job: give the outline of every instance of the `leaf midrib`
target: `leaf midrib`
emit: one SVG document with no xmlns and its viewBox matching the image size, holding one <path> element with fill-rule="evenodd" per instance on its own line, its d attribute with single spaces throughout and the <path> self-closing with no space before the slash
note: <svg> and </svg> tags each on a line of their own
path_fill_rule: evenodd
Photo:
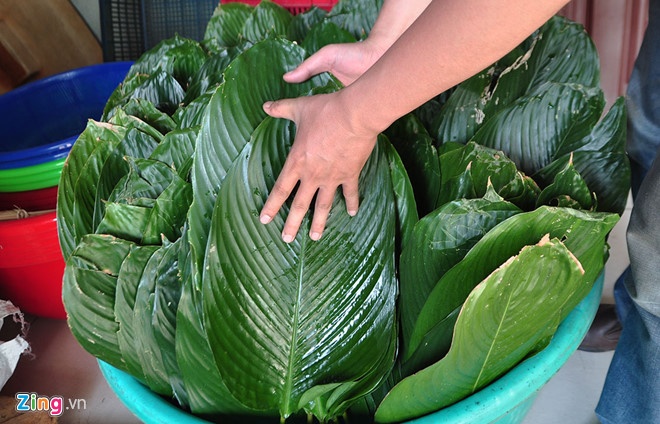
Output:
<svg viewBox="0 0 660 424">
<path fill-rule="evenodd" d="M 502 331 L 503 326 L 503 322 L 504 322 L 513 298 L 513 292 L 510 290 L 507 300 L 506 304 L 496 331 L 493 338 L 493 342 L 491 343 L 478 375 L 477 376 L 472 387 L 472 392 L 474 392 L 480 387 L 480 383 L 484 370 L 488 368 L 486 364 L 488 363 L 498 338 Z"/>
<path fill-rule="evenodd" d="M 294 355 L 298 339 L 301 299 L 302 294 L 303 276 L 305 265 L 305 257 L 304 253 L 306 248 L 307 241 L 307 237 L 303 236 L 301 240 L 299 260 L 297 263 L 297 293 L 293 316 L 292 327 L 292 332 L 290 342 L 288 358 L 288 362 L 286 370 L 286 377 L 283 392 L 282 402 L 280 408 L 282 415 L 285 417 L 292 413 L 291 407 L 291 403 L 294 381 L 293 375 L 294 363 Z"/>
</svg>

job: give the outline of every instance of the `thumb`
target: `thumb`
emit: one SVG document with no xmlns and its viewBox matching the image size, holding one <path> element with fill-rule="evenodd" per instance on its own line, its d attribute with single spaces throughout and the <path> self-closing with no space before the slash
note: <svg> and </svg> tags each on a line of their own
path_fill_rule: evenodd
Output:
<svg viewBox="0 0 660 424">
<path fill-rule="evenodd" d="M 270 116 L 276 118 L 282 118 L 292 120 L 294 120 L 294 106 L 296 99 L 282 99 L 275 101 L 268 101 L 263 104 L 263 110 Z"/>
<path fill-rule="evenodd" d="M 284 81 L 291 83 L 298 83 L 303 82 L 314 76 L 330 70 L 333 57 L 333 52 L 331 46 L 325 46 L 305 60 L 296 68 L 284 74 Z"/>
</svg>

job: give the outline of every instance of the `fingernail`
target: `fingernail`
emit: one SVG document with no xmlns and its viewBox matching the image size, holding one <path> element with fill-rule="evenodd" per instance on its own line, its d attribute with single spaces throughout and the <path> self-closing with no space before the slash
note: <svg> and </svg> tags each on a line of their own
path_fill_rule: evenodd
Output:
<svg viewBox="0 0 660 424">
<path fill-rule="evenodd" d="M 357 210 L 349 210 L 348 213 L 351 216 L 355 216 L 357 214 Z"/>
<path fill-rule="evenodd" d="M 266 109 L 270 109 L 273 103 L 272 101 L 268 101 L 264 103 L 263 106 Z"/>
<path fill-rule="evenodd" d="M 260 221 L 262 224 L 266 224 L 270 222 L 272 218 L 269 215 L 263 214 L 260 217 Z"/>
<path fill-rule="evenodd" d="M 283 234 L 282 237 L 284 242 L 289 243 L 293 241 L 294 237 L 292 235 L 288 234 Z"/>
<path fill-rule="evenodd" d="M 310 238 L 315 241 L 318 241 L 321 237 L 321 233 L 317 232 L 313 232 L 310 234 Z"/>
</svg>

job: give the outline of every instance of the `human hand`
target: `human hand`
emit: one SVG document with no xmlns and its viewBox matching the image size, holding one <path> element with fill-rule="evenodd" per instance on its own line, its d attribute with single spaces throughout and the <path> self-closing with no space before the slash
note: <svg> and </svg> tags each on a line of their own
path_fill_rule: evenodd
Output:
<svg viewBox="0 0 660 424">
<path fill-rule="evenodd" d="M 340 99 L 340 92 L 335 93 L 280 100 L 264 104 L 264 109 L 270 116 L 288 119 L 294 121 L 297 127 L 295 140 L 282 169 L 261 212 L 260 221 L 265 224 L 269 223 L 298 185 L 282 234 L 283 240 L 288 243 L 294 239 L 315 195 L 314 211 L 309 236 L 312 240 L 318 240 L 322 235 L 337 189 L 341 186 L 348 212 L 352 217 L 357 213 L 359 204 L 358 183 L 359 175 L 375 145 L 377 134 L 351 124 L 350 115 Z"/>
<path fill-rule="evenodd" d="M 357 43 L 335 44 L 326 45 L 301 63 L 298 67 L 284 75 L 285 81 L 292 83 L 299 83 L 307 80 L 315 75 L 328 71 L 346 86 L 351 84 L 376 62 L 386 49 L 369 39 Z"/>
</svg>

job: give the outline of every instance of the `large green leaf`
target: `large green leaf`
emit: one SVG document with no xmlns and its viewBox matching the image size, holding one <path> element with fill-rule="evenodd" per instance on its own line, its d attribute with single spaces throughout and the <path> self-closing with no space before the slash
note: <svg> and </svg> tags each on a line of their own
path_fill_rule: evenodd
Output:
<svg viewBox="0 0 660 424">
<path fill-rule="evenodd" d="M 571 154 L 565 167 L 555 175 L 553 183 L 544 188 L 539 195 L 537 201 L 538 206 L 542 205 L 561 206 L 574 207 L 577 209 L 591 210 L 594 205 L 594 199 L 586 183 L 574 166 Z"/>
<path fill-rule="evenodd" d="M 356 217 L 347 215 L 341 196 L 337 196 L 322 239 L 315 243 L 308 238 L 309 217 L 304 223 L 296 239 L 288 245 L 281 240 L 281 229 L 289 209 L 287 204 L 268 226 L 259 223 L 258 214 L 283 164 L 294 135 L 294 126 L 292 122 L 267 118 L 257 129 L 220 188 L 210 233 L 203 287 L 205 327 L 222 378 L 234 396 L 250 408 L 278 412 L 285 418 L 303 408 L 326 420 L 342 414 L 351 401 L 368 393 L 387 375 L 393 363 L 396 346 L 394 251 L 395 212 L 388 162 L 381 149 L 377 148 L 363 171 L 361 178 L 361 209 Z"/>
<path fill-rule="evenodd" d="M 187 389 L 182 378 L 176 355 L 175 343 L 177 310 L 182 291 L 182 282 L 178 261 L 181 247 L 188 248 L 181 238 L 171 244 L 167 243 L 160 249 L 164 252 L 155 276 L 154 299 L 151 314 L 151 324 L 153 328 L 154 338 L 161 353 L 163 364 L 172 393 L 180 405 L 184 406 L 188 405 Z M 145 273 L 149 269 L 145 266 Z"/>
<path fill-rule="evenodd" d="M 87 351 L 114 366 L 124 370 L 127 369 L 121 351 L 117 335 L 119 325 L 115 318 L 114 308 L 117 280 L 122 264 L 134 244 L 111 236 L 86 234 L 67 260 L 63 280 L 63 301 L 68 314 L 68 323 L 76 339 Z"/>
<path fill-rule="evenodd" d="M 478 130 L 472 140 L 478 143 L 502 151 L 516 163 L 517 167 L 527 175 L 532 175 L 554 160 L 556 152 L 561 150 L 564 144 L 570 144 L 587 136 L 600 118 L 605 103 L 601 89 L 589 88 L 579 85 L 549 82 L 540 86 L 525 96 L 519 98 L 490 119 Z"/>
<path fill-rule="evenodd" d="M 409 114 L 396 121 L 393 125 L 389 127 L 386 133 L 399 154 L 409 176 L 415 197 L 419 215 L 424 216 L 435 208 L 441 185 L 440 165 L 437 152 L 432 143 L 432 139 L 418 118 L 414 114 Z"/>
<path fill-rule="evenodd" d="M 117 279 L 114 307 L 115 319 L 118 325 L 117 336 L 119 348 L 126 364 L 126 371 L 141 381 L 145 381 L 144 372 L 138 356 L 135 340 L 136 334 L 140 331 L 136 327 L 133 317 L 137 288 L 145 267 L 150 258 L 159 247 L 155 246 L 137 246 L 132 246 L 121 266 Z"/>
<path fill-rule="evenodd" d="M 559 16 L 554 16 L 530 39 L 530 47 L 525 51 L 497 77 L 496 84 L 489 95 L 487 105 L 484 109 L 488 118 L 520 97 L 528 94 L 547 82 L 577 84 L 587 87 L 599 87 L 600 62 L 594 43 L 581 25 Z"/>
<path fill-rule="evenodd" d="M 193 261 L 197 269 L 202 266 L 213 208 L 218 190 L 229 168 L 248 142 L 253 131 L 266 116 L 261 105 L 266 101 L 289 97 L 296 97 L 309 92 L 312 87 L 323 85 L 330 81 L 328 75 L 317 76 L 302 84 L 286 84 L 281 77 L 284 73 L 295 68 L 306 56 L 304 50 L 289 41 L 274 38 L 258 43 L 237 57 L 226 69 L 224 81 L 215 91 L 207 108 L 197 142 L 192 177 L 194 197 L 188 220 L 190 224 L 190 241 L 193 252 Z"/>
<path fill-rule="evenodd" d="M 244 24 L 241 32 L 243 37 L 252 43 L 256 43 L 269 37 L 280 36 L 286 36 L 289 25 L 293 17 L 290 12 L 281 6 L 268 0 L 263 0 L 256 6 L 248 17 Z"/>
<path fill-rule="evenodd" d="M 317 24 L 321 23 L 325 18 L 327 14 L 326 11 L 315 6 L 313 6 L 304 12 L 295 15 L 289 24 L 287 32 L 287 37 L 289 40 L 301 43 L 305 38 L 311 29 Z M 352 41 L 355 41 L 354 37 Z"/>
<path fill-rule="evenodd" d="M 187 391 L 188 408 L 195 414 L 203 416 L 213 416 L 220 414 L 254 413 L 234 399 L 222 380 L 215 362 L 203 325 L 203 316 L 201 300 L 201 289 L 193 283 L 191 250 L 182 248 L 179 252 L 178 262 L 183 286 L 176 317 L 175 352 L 183 383 Z M 188 232 L 185 228 L 180 242 L 188 244 Z"/>
<path fill-rule="evenodd" d="M 311 28 L 311 29 L 303 41 L 302 46 L 310 55 L 316 52 L 326 45 L 330 44 L 351 43 L 356 41 L 355 37 L 349 32 L 330 21 L 324 21 Z"/>
<path fill-rule="evenodd" d="M 246 21 L 253 11 L 253 7 L 243 3 L 237 2 L 232 2 L 224 4 L 220 4 L 214 12 L 206 27 L 204 37 L 206 39 L 215 39 L 221 47 L 230 47 L 238 45 L 240 41 L 242 29 Z"/>
<path fill-rule="evenodd" d="M 118 181 L 129 170 L 123 155 L 142 157 L 149 154 L 155 147 L 154 139 L 139 131 L 106 123 L 90 121 L 86 128 L 76 141 L 63 168 L 58 189 L 57 214 L 58 232 L 61 250 L 65 259 L 69 256 L 82 237 L 87 234 L 94 233 L 104 214 L 104 203 Z"/>
<path fill-rule="evenodd" d="M 114 191 L 110 195 L 106 204 L 105 214 L 97 229 L 99 233 L 112 234 L 125 239 L 135 241 L 141 244 L 160 244 L 162 236 L 173 242 L 180 237 L 182 227 L 190 204 L 192 200 L 192 188 L 190 184 L 177 175 L 176 171 L 163 162 L 150 159 L 129 159 L 130 171 L 117 185 Z"/>
<path fill-rule="evenodd" d="M 370 32 L 377 18 L 384 0 L 339 0 L 328 14 L 327 19 L 351 33 L 358 41 L 366 38 Z"/>
<path fill-rule="evenodd" d="M 154 150 L 150 156 L 150 159 L 156 160 L 164 163 L 173 169 L 182 180 L 189 180 L 189 175 L 192 164 L 196 138 L 199 131 L 199 127 L 170 131 L 159 145 Z"/>
<path fill-rule="evenodd" d="M 126 104 L 121 107 L 126 114 L 135 116 L 136 117 L 147 123 L 162 134 L 166 134 L 176 128 L 176 123 L 170 116 L 156 108 L 154 104 L 147 100 L 143 99 L 131 99 Z"/>
<path fill-rule="evenodd" d="M 183 88 L 170 72 L 163 71 L 158 71 L 151 74 L 143 83 L 136 87 L 130 97 L 132 99 L 143 99 L 147 100 L 153 104 L 160 110 L 170 115 L 174 113 L 184 98 L 185 92 Z"/>
<path fill-rule="evenodd" d="M 405 379 L 392 389 L 380 405 L 375 416 L 378 422 L 396 422 L 424 415 L 451 404 L 475 392 L 509 370 L 528 355 L 546 343 L 560 323 L 560 312 L 582 283 L 584 270 L 573 254 L 559 240 L 543 238 L 537 245 L 524 247 L 518 255 L 511 258 L 480 283 L 467 299 L 458 318 L 450 351 L 445 358 L 433 365 Z"/>
<path fill-rule="evenodd" d="M 231 50 L 226 48 L 208 58 L 200 68 L 197 73 L 193 76 L 183 101 L 185 105 L 193 102 L 205 93 L 211 91 L 223 81 L 223 72 L 233 59 L 238 52 L 235 48 Z"/>
<path fill-rule="evenodd" d="M 588 136 L 573 145 L 558 152 L 554 161 L 534 175 L 541 183 L 547 184 L 566 162 L 568 156 L 572 154 L 575 167 L 587 184 L 591 191 L 596 194 L 597 210 L 622 214 L 625 210 L 630 183 L 630 165 L 628 157 L 625 151 L 626 133 L 626 116 L 625 99 L 620 97 Z"/>
<path fill-rule="evenodd" d="M 61 249 L 65 259 L 69 257 L 83 235 L 94 232 L 91 222 L 93 215 L 95 193 L 91 193 L 87 196 L 76 192 L 76 188 L 80 180 L 84 182 L 96 180 L 104 163 L 114 152 L 113 147 L 120 142 L 125 133 L 125 128 L 89 121 L 86 128 L 77 139 L 63 167 L 58 188 L 57 213 L 58 219 L 58 235 Z M 89 207 L 81 207 L 80 202 L 85 202 Z"/>
<path fill-rule="evenodd" d="M 464 143 L 471 139 L 481 126 L 515 101 L 534 92 L 545 83 L 549 82 L 580 85 L 586 87 L 597 87 L 599 82 L 599 59 L 594 44 L 582 26 L 556 15 L 546 23 L 541 29 L 508 55 L 497 63 L 460 84 L 455 88 L 432 123 L 432 133 L 439 144 L 451 141 Z"/>
<path fill-rule="evenodd" d="M 181 283 L 178 277 L 178 243 L 166 243 L 152 254 L 146 264 L 137 287 L 133 315 L 135 336 L 134 345 L 137 358 L 142 367 L 146 383 L 153 392 L 170 396 L 174 394 L 178 400 L 186 400 L 186 395 L 179 374 L 175 356 L 174 331 L 175 312 L 180 294 Z M 162 305 L 163 300 L 174 303 L 171 311 L 167 311 L 167 305 Z"/>
<path fill-rule="evenodd" d="M 617 215 L 605 213 L 590 213 L 568 208 L 559 208 L 543 206 L 531 212 L 521 213 L 513 216 L 494 227 L 475 244 L 462 260 L 443 275 L 428 296 L 416 322 L 412 337 L 420 338 L 432 331 L 446 335 L 451 333 L 446 329 L 454 326 L 455 309 L 459 309 L 473 288 L 489 274 L 525 246 L 534 244 L 546 234 L 553 238 L 560 238 L 583 265 L 585 270 L 582 288 L 575 296 L 575 305 L 586 295 L 602 269 L 605 257 L 605 238 L 619 219 Z M 569 311 L 560 311 L 566 315 Z M 450 343 L 446 339 L 445 346 Z"/>
<path fill-rule="evenodd" d="M 477 241 L 493 227 L 513 215 L 522 212 L 516 206 L 503 200 L 491 189 L 483 199 L 462 199 L 448 203 L 421 219 L 414 228 L 408 243 L 405 243 L 400 262 L 400 303 L 402 348 L 403 362 L 407 361 L 420 346 L 424 333 L 413 337 L 413 329 L 420 313 L 428 297 L 442 276 L 462 259 Z M 432 346 L 426 345 L 425 348 L 435 353 L 435 358 L 442 356 L 448 346 Z"/>
<path fill-rule="evenodd" d="M 492 189 L 505 199 L 513 202 L 519 207 L 523 209 L 530 204 L 534 206 L 539 190 L 533 182 L 525 183 L 526 177 L 519 171 L 514 162 L 502 152 L 473 142 L 469 142 L 463 146 L 451 149 L 439 155 L 442 178 L 442 182 L 436 206 L 437 208 L 450 201 L 465 198 L 476 198 L 483 197 L 488 190 Z"/>
<path fill-rule="evenodd" d="M 484 109 L 486 105 L 493 78 L 493 68 L 489 68 L 464 81 L 455 88 L 432 123 L 432 134 L 440 145 L 449 142 L 457 142 L 464 143 L 470 140 L 483 123 L 485 119 Z"/>
<path fill-rule="evenodd" d="M 396 251 L 398 257 L 401 252 L 402 247 L 411 236 L 413 228 L 419 219 L 413 189 L 404 165 L 394 146 L 387 140 L 381 138 L 380 142 L 383 147 L 388 158 L 396 209 L 397 232 Z"/>
</svg>

